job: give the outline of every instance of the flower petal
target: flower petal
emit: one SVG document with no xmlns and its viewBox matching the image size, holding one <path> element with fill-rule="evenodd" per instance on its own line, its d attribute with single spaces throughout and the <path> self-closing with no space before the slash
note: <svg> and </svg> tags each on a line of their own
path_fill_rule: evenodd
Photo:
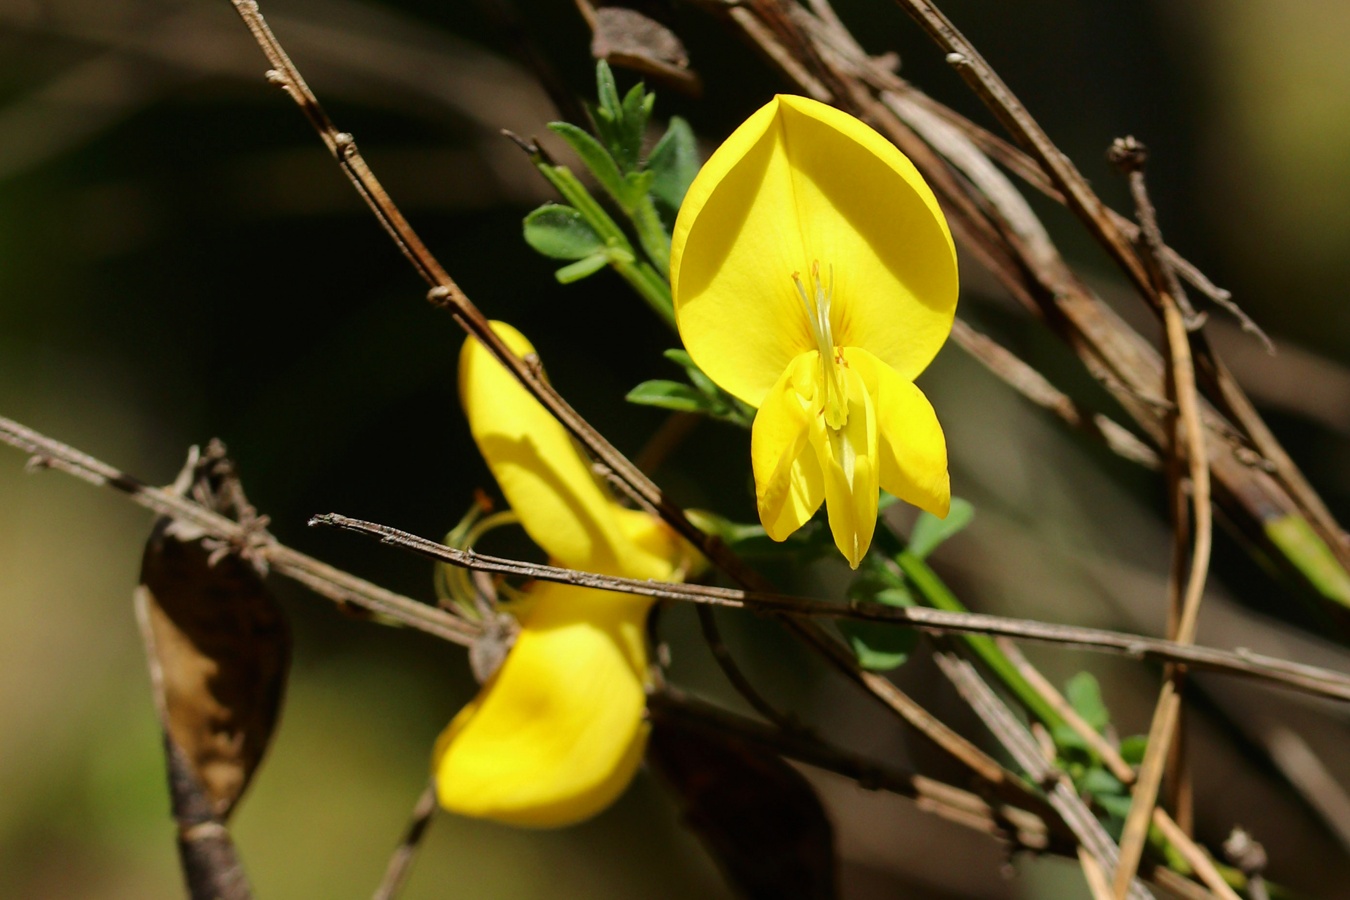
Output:
<svg viewBox="0 0 1350 900">
<path fill-rule="evenodd" d="M 757 408 L 793 358 L 815 346 L 791 277 L 794 271 L 805 271 L 810 261 L 804 249 L 792 188 L 793 179 L 778 112 L 780 98 L 776 98 L 740 125 L 703 166 L 683 200 L 673 233 L 671 257 L 671 281 L 677 321 L 683 343 L 693 359 L 721 387 Z"/>
<path fill-rule="evenodd" d="M 533 606 L 503 666 L 443 732 L 436 745 L 433 766 L 439 803 L 452 812 L 527 827 L 558 827 L 588 819 L 612 803 L 632 779 L 642 756 L 649 727 L 644 723 L 646 663 L 642 626 L 650 603 L 621 595 L 568 585 L 540 583 L 531 590 Z"/>
<path fill-rule="evenodd" d="M 876 524 L 878 500 L 878 424 L 873 401 L 861 376 L 846 366 L 842 371 L 847 395 L 848 419 L 843 428 L 836 430 L 827 427 L 821 418 L 811 430 L 811 442 L 823 473 L 828 519 L 836 545 L 855 570 L 870 547 Z"/>
<path fill-rule="evenodd" d="M 679 214 L 672 243 L 672 289 L 681 336 L 691 356 L 717 384 L 757 407 L 794 355 L 815 347 L 806 315 L 792 283 L 793 272 L 808 273 L 818 262 L 823 282 L 834 285 L 830 315 L 835 345 L 867 348 L 910 381 L 928 365 L 950 331 L 957 295 L 956 255 L 946 223 L 931 192 L 909 160 L 881 136 L 853 117 L 811 99 L 781 95 L 750 117 L 709 159 L 692 185 Z"/>
<path fill-rule="evenodd" d="M 809 445 L 809 434 L 814 424 L 819 421 L 820 399 L 823 386 L 818 384 L 819 355 L 811 350 L 794 359 L 764 398 L 753 423 L 751 450 L 758 508 L 762 524 L 770 538 L 781 542 L 808 521 L 825 498 L 825 487 L 820 467 Z"/>
<path fill-rule="evenodd" d="M 858 373 L 874 400 L 878 426 L 879 483 L 881 488 L 909 503 L 941 517 L 946 517 L 950 504 L 950 485 L 945 438 L 932 406 L 919 388 L 865 350 L 844 347 L 843 354 L 851 370 Z"/>
<path fill-rule="evenodd" d="M 832 268 L 834 285 L 831 317 L 836 345 L 865 348 L 911 382 L 928 365 L 950 333 L 958 292 L 957 264 L 953 242 L 935 197 L 911 162 L 896 147 L 858 119 L 807 97 L 780 97 L 780 127 L 788 150 L 798 222 L 810 262 L 818 260 L 823 271 Z"/>
<path fill-rule="evenodd" d="M 508 503 L 531 538 L 561 565 L 627 577 L 664 579 L 671 574 L 674 557 L 628 539 L 617 518 L 630 512 L 619 506 L 593 476 L 588 462 L 577 450 L 568 433 L 475 338 L 467 340 L 461 353 L 459 379 L 461 400 L 474 438 Z M 494 331 L 521 357 L 534 353 L 534 348 L 518 331 L 506 323 L 493 322 Z"/>
</svg>

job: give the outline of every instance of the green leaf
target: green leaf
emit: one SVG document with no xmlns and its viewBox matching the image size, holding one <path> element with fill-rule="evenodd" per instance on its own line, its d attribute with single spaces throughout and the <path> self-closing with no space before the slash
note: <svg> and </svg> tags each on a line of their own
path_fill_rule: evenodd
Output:
<svg viewBox="0 0 1350 900">
<path fill-rule="evenodd" d="M 885 672 L 898 668 L 907 661 L 917 642 L 918 634 L 912 629 L 896 627 L 880 623 L 847 620 L 839 622 L 838 626 L 856 656 L 859 666 L 870 671 Z"/>
<path fill-rule="evenodd" d="M 586 131 L 568 122 L 553 122 L 548 125 L 549 129 L 560 136 L 577 154 L 587 168 L 611 197 L 623 208 L 628 209 L 631 205 L 630 189 L 614 159 L 606 148 Z"/>
<path fill-rule="evenodd" d="M 1080 672 L 1073 676 L 1066 685 L 1066 697 L 1076 712 L 1095 730 L 1100 732 L 1109 724 L 1110 718 L 1109 712 L 1102 699 L 1098 682 L 1092 674 L 1087 672 Z"/>
<path fill-rule="evenodd" d="M 943 519 L 925 511 L 921 513 L 914 526 L 909 540 L 908 551 L 919 559 L 924 559 L 940 546 L 945 541 L 954 536 L 969 525 L 974 515 L 974 506 L 961 498 L 953 497 L 947 518 Z"/>
<path fill-rule="evenodd" d="M 1065 758 L 1077 752 L 1090 755 L 1090 749 L 1082 736 L 1075 730 L 1066 724 L 1059 724 L 1052 729 L 1052 738 L 1056 747 Z"/>
<path fill-rule="evenodd" d="M 626 400 L 639 405 L 653 406 L 683 412 L 711 412 L 712 403 L 709 398 L 690 385 L 668 380 L 651 380 L 639 384 L 626 395 Z"/>
<path fill-rule="evenodd" d="M 605 60 L 598 60 L 596 68 L 597 94 L 599 101 L 599 110 L 605 114 L 610 121 L 617 121 L 622 113 L 622 107 L 618 97 L 617 86 L 611 69 Z"/>
<path fill-rule="evenodd" d="M 581 213 L 572 207 L 558 204 L 547 204 L 529 213 L 524 220 L 524 238 L 529 245 L 540 253 L 553 259 L 578 260 L 594 255 L 604 249 L 604 242 Z"/>
<path fill-rule="evenodd" d="M 662 355 L 667 359 L 686 369 L 695 367 L 691 357 L 685 350 L 676 348 L 665 350 Z"/>
<path fill-rule="evenodd" d="M 641 82 L 634 86 L 620 101 L 613 73 L 603 60 L 597 64 L 597 91 L 600 104 L 591 110 L 597 133 L 621 172 L 629 173 L 637 169 L 643 137 L 656 95 L 647 94 Z"/>
<path fill-rule="evenodd" d="M 1124 786 L 1116 777 L 1101 767 L 1093 767 L 1087 771 L 1078 786 L 1080 790 L 1096 797 L 1115 796 L 1121 795 L 1126 793 Z"/>
<path fill-rule="evenodd" d="M 663 222 L 669 230 L 673 229 L 674 219 L 689 187 L 700 168 L 700 161 L 695 136 L 689 124 L 682 118 L 672 117 L 666 132 L 649 155 L 645 168 L 654 175 L 650 191 Z"/>
<path fill-rule="evenodd" d="M 555 273 L 555 277 L 560 284 L 568 284 L 578 281 L 598 271 L 608 265 L 611 260 L 610 254 L 603 251 L 558 269 Z"/>
<path fill-rule="evenodd" d="M 1122 758 L 1128 763 L 1135 766 L 1140 765 L 1144 758 L 1147 745 L 1147 737 L 1143 735 L 1135 735 L 1122 739 L 1119 752 Z"/>
<path fill-rule="evenodd" d="M 840 620 L 838 627 L 849 643 L 861 667 L 874 671 L 889 671 L 905 663 L 917 643 L 919 633 L 915 629 L 892 624 L 866 621 Z M 894 607 L 907 607 L 915 605 L 915 600 L 904 585 L 883 567 L 877 566 L 864 571 L 849 587 L 848 596 L 855 603 L 872 602 Z"/>
</svg>

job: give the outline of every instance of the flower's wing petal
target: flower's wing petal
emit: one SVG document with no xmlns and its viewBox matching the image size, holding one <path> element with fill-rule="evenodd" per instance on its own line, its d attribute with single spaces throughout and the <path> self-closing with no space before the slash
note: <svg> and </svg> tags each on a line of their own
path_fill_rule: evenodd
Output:
<svg viewBox="0 0 1350 900">
<path fill-rule="evenodd" d="M 527 827 L 557 827 L 578 822 L 599 813 L 618 797 L 633 777 L 642 756 L 649 727 L 644 723 L 646 662 L 642 626 L 650 604 L 630 597 L 568 585 L 540 583 L 532 590 L 534 605 L 502 667 L 442 733 L 435 748 L 433 768 L 440 805 L 452 812 Z"/>
<path fill-rule="evenodd" d="M 793 357 L 815 346 L 791 276 L 811 262 L 805 252 L 792 189 L 793 179 L 778 117 L 778 97 L 740 125 L 703 166 L 684 199 L 674 229 L 671 254 L 671 282 L 679 333 L 691 357 L 718 385 L 757 408 Z"/>
<path fill-rule="evenodd" d="M 881 488 L 911 504 L 941 517 L 946 517 L 950 504 L 950 486 L 945 438 L 932 406 L 919 388 L 869 353 L 855 348 L 845 348 L 843 353 L 851 369 L 860 375 L 874 399 L 878 424 L 879 480 Z"/>
<path fill-rule="evenodd" d="M 664 578 L 672 568 L 669 560 L 627 540 L 615 520 L 615 512 L 621 509 L 593 477 L 588 463 L 576 449 L 568 433 L 475 338 L 467 340 L 461 353 L 459 377 L 460 396 L 474 439 L 511 508 L 516 512 L 525 531 L 549 556 L 570 567 L 640 578 Z M 509 324 L 494 321 L 493 330 L 521 357 L 535 352 L 528 340 Z"/>
<path fill-rule="evenodd" d="M 831 316 L 835 344 L 865 348 L 911 381 L 928 365 L 950 333 L 958 293 L 957 260 L 947 224 L 929 187 L 909 160 L 895 146 L 854 117 L 812 99 L 780 96 L 780 125 L 793 178 L 792 193 L 809 263 L 820 262 L 822 283 L 834 282 Z"/>
<path fill-rule="evenodd" d="M 811 431 L 811 442 L 823 472 L 828 519 L 836 544 L 852 568 L 856 569 L 870 546 L 877 518 L 879 465 L 878 456 L 878 425 L 874 403 L 862 378 L 849 367 L 842 370 L 847 398 L 848 420 L 840 430 L 830 429 L 819 419 Z"/>
<path fill-rule="evenodd" d="M 758 508 L 762 524 L 770 538 L 781 542 L 808 521 L 824 500 L 825 490 L 820 467 L 809 447 L 809 432 L 819 415 L 823 385 L 819 385 L 819 355 L 812 351 L 800 355 L 786 368 L 760 406 L 752 427 L 751 452 Z"/>
</svg>

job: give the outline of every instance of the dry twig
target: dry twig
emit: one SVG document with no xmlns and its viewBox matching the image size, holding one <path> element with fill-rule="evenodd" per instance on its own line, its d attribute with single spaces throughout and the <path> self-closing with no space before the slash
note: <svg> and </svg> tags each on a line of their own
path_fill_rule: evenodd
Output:
<svg viewBox="0 0 1350 900">
<path fill-rule="evenodd" d="M 1161 257 L 1161 237 L 1142 174 L 1146 153 L 1140 144 L 1126 138 L 1112 146 L 1112 160 L 1127 172 L 1145 240 L 1149 273 L 1163 310 L 1170 380 L 1175 407 L 1169 483 L 1175 535 L 1170 596 L 1169 637 L 1183 644 L 1193 643 L 1210 557 L 1213 521 L 1210 500 L 1210 469 L 1199 411 L 1188 324 L 1178 296 L 1181 288 Z M 1116 898 L 1121 898 L 1142 854 L 1159 788 L 1172 760 L 1181 759 L 1171 751 L 1179 730 L 1185 671 L 1173 666 L 1161 692 L 1150 729 L 1147 748 L 1133 792 L 1133 802 L 1122 833 L 1120 863 L 1112 883 Z M 1186 509 L 1186 493 L 1179 471 L 1182 459 L 1189 469 L 1190 497 L 1195 533 L 1193 550 L 1189 545 Z"/>
</svg>

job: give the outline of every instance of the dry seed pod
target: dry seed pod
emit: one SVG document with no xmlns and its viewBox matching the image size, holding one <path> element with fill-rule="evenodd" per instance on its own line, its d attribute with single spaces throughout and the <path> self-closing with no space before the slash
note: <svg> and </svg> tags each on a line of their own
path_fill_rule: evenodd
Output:
<svg viewBox="0 0 1350 900">
<path fill-rule="evenodd" d="M 232 553 L 211 562 L 212 552 L 199 540 L 181 541 L 170 524 L 161 521 L 148 542 L 142 564 L 141 583 L 136 592 L 136 607 L 146 644 L 162 725 L 209 797 L 212 814 L 223 821 L 244 790 L 261 759 L 278 716 L 289 656 L 289 636 L 284 618 L 253 567 Z"/>
<path fill-rule="evenodd" d="M 170 752 L 171 785 L 179 824 L 203 821 L 204 815 L 223 823 L 247 786 L 264 753 L 279 713 L 289 663 L 290 641 L 288 625 L 254 565 L 234 552 L 225 552 L 185 525 L 161 518 L 147 543 L 135 600 L 161 723 L 176 753 Z M 216 510 L 231 508 L 245 521 L 257 521 L 217 443 L 200 459 L 195 450 L 175 487 Z M 199 784 L 201 796 L 192 799 L 179 793 L 191 778 Z"/>
</svg>

